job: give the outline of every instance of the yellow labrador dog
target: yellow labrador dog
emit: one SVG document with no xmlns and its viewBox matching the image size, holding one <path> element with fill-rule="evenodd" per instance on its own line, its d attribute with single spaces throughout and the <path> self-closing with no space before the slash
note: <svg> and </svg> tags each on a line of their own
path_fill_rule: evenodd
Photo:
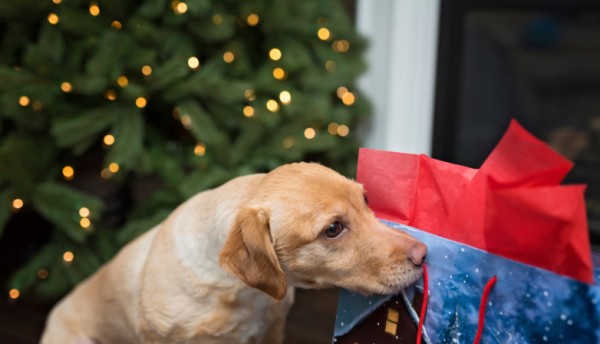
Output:
<svg viewBox="0 0 600 344">
<path fill-rule="evenodd" d="M 118 255 L 64 298 L 50 313 L 41 344 L 97 343 L 106 344 L 131 343 L 201 343 L 205 344 L 262 343 L 282 343 L 286 316 L 294 298 L 294 287 L 315 288 L 341 287 L 367 294 L 396 292 L 412 283 L 420 276 L 422 260 L 426 253 L 426 246 L 411 237 L 382 225 L 368 208 L 362 186 L 321 165 L 309 163 L 297 163 L 280 167 L 267 174 L 258 174 L 237 178 L 216 189 L 200 193 L 180 206 L 163 222 L 122 249 Z"/>
</svg>

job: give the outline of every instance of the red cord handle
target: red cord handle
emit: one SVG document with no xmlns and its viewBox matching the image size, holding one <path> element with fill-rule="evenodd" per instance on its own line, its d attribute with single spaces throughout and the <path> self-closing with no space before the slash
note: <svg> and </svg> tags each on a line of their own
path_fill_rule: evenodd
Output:
<svg viewBox="0 0 600 344">
<path fill-rule="evenodd" d="M 485 317 L 485 311 L 488 297 L 490 292 L 492 288 L 495 284 L 497 280 L 497 276 L 493 276 L 487 283 L 484 288 L 480 304 L 479 311 L 478 327 L 474 341 L 474 344 L 478 344 L 481 338 L 483 332 Z"/>
<path fill-rule="evenodd" d="M 422 265 L 423 273 L 423 301 L 420 313 L 418 326 L 417 333 L 416 344 L 420 344 L 422 339 L 422 334 L 424 323 L 428 302 L 429 287 L 428 284 L 428 275 L 427 266 L 424 261 Z"/>
<path fill-rule="evenodd" d="M 479 309 L 478 327 L 474 341 L 474 344 L 478 344 L 483 333 L 485 318 L 485 313 L 488 297 L 493 287 L 497 281 L 497 277 L 493 276 L 486 284 L 483 291 Z M 423 294 L 424 296 L 419 318 L 419 322 L 417 332 L 416 343 L 421 344 L 424 324 L 428 304 L 429 290 L 429 286 L 427 266 L 424 262 L 422 265 L 423 273 Z"/>
</svg>

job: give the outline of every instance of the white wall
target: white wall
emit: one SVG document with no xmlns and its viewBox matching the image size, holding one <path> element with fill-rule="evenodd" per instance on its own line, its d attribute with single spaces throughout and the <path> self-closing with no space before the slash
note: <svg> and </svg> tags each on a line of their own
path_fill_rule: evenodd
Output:
<svg viewBox="0 0 600 344">
<path fill-rule="evenodd" d="M 357 13 L 357 29 L 370 40 L 370 48 L 366 54 L 369 70 L 359 83 L 362 90 L 372 100 L 374 107 L 374 115 L 369 125 L 364 128 L 365 147 L 412 153 L 431 154 L 431 138 L 433 129 L 434 87 L 440 0 L 358 0 Z"/>
</svg>

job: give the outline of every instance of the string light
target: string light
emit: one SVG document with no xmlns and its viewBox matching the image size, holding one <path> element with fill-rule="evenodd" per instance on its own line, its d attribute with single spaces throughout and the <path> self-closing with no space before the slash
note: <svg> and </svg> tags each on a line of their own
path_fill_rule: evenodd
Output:
<svg viewBox="0 0 600 344">
<path fill-rule="evenodd" d="M 68 263 L 72 262 L 74 259 L 75 258 L 73 252 L 69 251 L 67 251 L 63 253 L 63 260 Z"/>
<path fill-rule="evenodd" d="M 59 4 L 63 1 L 61 0 L 51 0 L 54 2 L 52 3 Z"/>
<path fill-rule="evenodd" d="M 112 175 L 112 174 L 107 168 L 103 168 L 100 173 L 101 178 L 106 179 L 110 178 Z"/>
<path fill-rule="evenodd" d="M 105 98 L 108 100 L 112 101 L 116 100 L 117 96 L 116 92 L 114 90 L 110 90 L 110 89 L 105 92 Z"/>
<path fill-rule="evenodd" d="M 144 65 L 141 69 L 142 74 L 145 76 L 150 76 L 152 74 L 152 70 L 151 66 L 148 65 Z"/>
<path fill-rule="evenodd" d="M 219 25 L 221 24 L 223 19 L 221 15 L 219 14 L 215 14 L 212 18 L 212 20 L 215 25 Z"/>
<path fill-rule="evenodd" d="M 350 43 L 346 40 L 337 40 L 339 41 L 334 41 L 332 44 L 332 49 L 336 52 L 346 52 L 348 51 L 350 47 Z"/>
<path fill-rule="evenodd" d="M 88 229 L 91 225 L 91 221 L 87 218 L 82 218 L 80 221 L 80 226 L 84 229 Z"/>
<path fill-rule="evenodd" d="M 184 2 L 178 1 L 176 0 L 172 2 L 171 5 L 175 13 L 179 15 L 184 13 L 187 12 L 188 8 L 187 4 Z"/>
<path fill-rule="evenodd" d="M 109 146 L 113 145 L 115 142 L 115 137 L 113 135 L 109 134 L 108 134 L 104 136 L 103 141 L 104 145 Z"/>
<path fill-rule="evenodd" d="M 244 92 L 244 94 L 248 101 L 254 101 L 256 98 L 256 96 L 253 89 L 246 89 Z"/>
<path fill-rule="evenodd" d="M 179 120 L 180 120 L 180 111 L 178 107 L 174 107 L 173 112 L 172 110 L 172 115 L 174 119 Z"/>
<path fill-rule="evenodd" d="M 43 268 L 39 270 L 38 269 L 37 276 L 40 280 L 44 280 L 48 278 L 49 274 L 48 270 Z"/>
<path fill-rule="evenodd" d="M 147 104 L 147 100 L 143 97 L 138 97 L 135 102 L 136 106 L 139 108 L 144 108 Z"/>
<path fill-rule="evenodd" d="M 206 152 L 206 148 L 204 144 L 200 143 L 199 143 L 195 145 L 194 150 L 194 154 L 197 156 L 204 156 Z"/>
<path fill-rule="evenodd" d="M 114 162 L 113 162 L 109 164 L 108 168 L 111 173 L 117 173 L 119 171 L 120 167 L 118 163 Z"/>
<path fill-rule="evenodd" d="M 244 116 L 248 117 L 252 117 L 254 114 L 254 108 L 252 106 L 248 105 L 243 108 L 243 112 Z"/>
<path fill-rule="evenodd" d="M 100 13 L 100 9 L 97 3 L 96 2 L 92 2 L 90 5 L 89 9 L 89 13 L 93 16 L 98 16 Z"/>
<path fill-rule="evenodd" d="M 25 96 L 21 96 L 19 99 L 19 104 L 24 107 L 28 106 L 30 102 L 30 101 L 29 97 Z"/>
<path fill-rule="evenodd" d="M 128 79 L 127 77 L 122 75 L 117 78 L 117 84 L 121 87 L 126 87 L 128 84 Z"/>
<path fill-rule="evenodd" d="M 288 137 L 283 140 L 282 143 L 283 148 L 288 149 L 292 148 L 294 144 L 294 142 L 293 138 Z"/>
<path fill-rule="evenodd" d="M 342 86 L 339 87 L 338 87 L 336 91 L 336 96 L 337 94 L 338 98 L 342 99 L 345 93 L 346 94 L 348 91 L 348 90 L 346 87 Z"/>
<path fill-rule="evenodd" d="M 331 72 L 335 70 L 337 66 L 334 60 L 328 60 L 325 64 L 325 69 L 329 72 Z"/>
<path fill-rule="evenodd" d="M 193 56 L 188 59 L 188 64 L 189 68 L 193 69 L 193 70 L 197 69 L 200 65 L 200 62 L 198 58 L 194 56 Z"/>
<path fill-rule="evenodd" d="M 72 84 L 68 82 L 65 82 L 61 83 L 61 90 L 66 93 L 68 93 L 72 91 Z"/>
<path fill-rule="evenodd" d="M 337 129 L 337 134 L 342 137 L 346 137 L 349 133 L 349 127 L 345 125 L 339 125 Z"/>
<path fill-rule="evenodd" d="M 122 28 L 122 24 L 119 21 L 115 20 L 111 22 L 111 27 L 116 30 L 120 30 Z"/>
<path fill-rule="evenodd" d="M 60 18 L 54 13 L 50 13 L 47 18 L 48 22 L 53 25 L 56 25 L 60 20 Z"/>
<path fill-rule="evenodd" d="M 79 215 L 83 218 L 85 218 L 89 217 L 90 214 L 90 210 L 86 207 L 81 207 L 79 211 Z"/>
<path fill-rule="evenodd" d="M 285 78 L 285 72 L 282 68 L 278 67 L 273 70 L 273 77 L 278 80 L 283 80 L 281 79 Z"/>
<path fill-rule="evenodd" d="M 247 16 L 246 20 L 249 26 L 255 26 L 259 23 L 260 19 L 258 15 L 256 13 L 252 13 Z"/>
<path fill-rule="evenodd" d="M 12 206 L 14 210 L 18 210 L 22 208 L 24 205 L 24 203 L 22 199 L 17 198 L 12 201 Z"/>
<path fill-rule="evenodd" d="M 352 92 L 346 92 L 342 97 L 342 101 L 345 105 L 349 106 L 354 104 L 355 100 L 355 96 L 354 95 Z"/>
<path fill-rule="evenodd" d="M 74 168 L 68 165 L 63 167 L 62 172 L 64 179 L 68 181 L 72 180 L 74 177 Z"/>
<path fill-rule="evenodd" d="M 305 138 L 311 140 L 316 136 L 316 132 L 312 127 L 311 129 L 310 127 L 305 129 L 304 134 Z"/>
<path fill-rule="evenodd" d="M 279 107 L 279 106 L 276 100 L 271 99 L 267 101 L 266 106 L 269 111 L 274 112 L 278 111 Z"/>
<path fill-rule="evenodd" d="M 230 51 L 228 51 L 224 53 L 223 58 L 226 63 L 230 63 L 234 61 L 235 57 L 233 53 Z"/>
<path fill-rule="evenodd" d="M 192 124 L 192 120 L 190 116 L 186 114 L 181 116 L 181 122 L 183 126 L 187 129 L 189 129 L 190 128 Z"/>
<path fill-rule="evenodd" d="M 269 56 L 271 60 L 276 61 L 280 60 L 282 56 L 282 53 L 280 49 L 276 48 L 272 48 L 269 52 Z"/>
<path fill-rule="evenodd" d="M 291 101 L 291 96 L 290 92 L 283 90 L 285 91 L 280 92 L 279 97 L 280 100 L 282 104 L 286 105 L 290 103 Z"/>
<path fill-rule="evenodd" d="M 317 33 L 319 39 L 320 39 L 323 41 L 325 41 L 329 39 L 331 35 L 329 30 L 326 28 L 323 27 L 319 29 Z"/>
<path fill-rule="evenodd" d="M 19 298 L 20 294 L 19 290 L 14 288 L 9 291 L 9 295 L 10 299 L 15 300 Z"/>
<path fill-rule="evenodd" d="M 41 110 L 43 106 L 42 102 L 38 100 L 34 100 L 32 103 L 32 108 L 37 111 Z"/>
<path fill-rule="evenodd" d="M 329 133 L 329 134 L 334 135 L 338 134 L 337 133 L 338 128 L 338 124 L 334 122 L 333 122 L 329 124 L 327 129 Z"/>
</svg>

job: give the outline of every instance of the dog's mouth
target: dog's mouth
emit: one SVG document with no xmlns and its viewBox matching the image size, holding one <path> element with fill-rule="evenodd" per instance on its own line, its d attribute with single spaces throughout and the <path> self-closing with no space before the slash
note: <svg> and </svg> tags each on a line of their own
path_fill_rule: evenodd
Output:
<svg viewBox="0 0 600 344">
<path fill-rule="evenodd" d="M 422 276 L 422 266 L 413 266 L 408 267 L 402 266 L 396 266 L 391 269 L 385 269 L 381 276 L 380 276 L 373 282 L 369 282 L 365 285 L 358 285 L 348 286 L 346 285 L 338 286 L 366 296 L 376 294 L 386 295 L 391 294 L 396 294 L 417 282 Z"/>
</svg>

